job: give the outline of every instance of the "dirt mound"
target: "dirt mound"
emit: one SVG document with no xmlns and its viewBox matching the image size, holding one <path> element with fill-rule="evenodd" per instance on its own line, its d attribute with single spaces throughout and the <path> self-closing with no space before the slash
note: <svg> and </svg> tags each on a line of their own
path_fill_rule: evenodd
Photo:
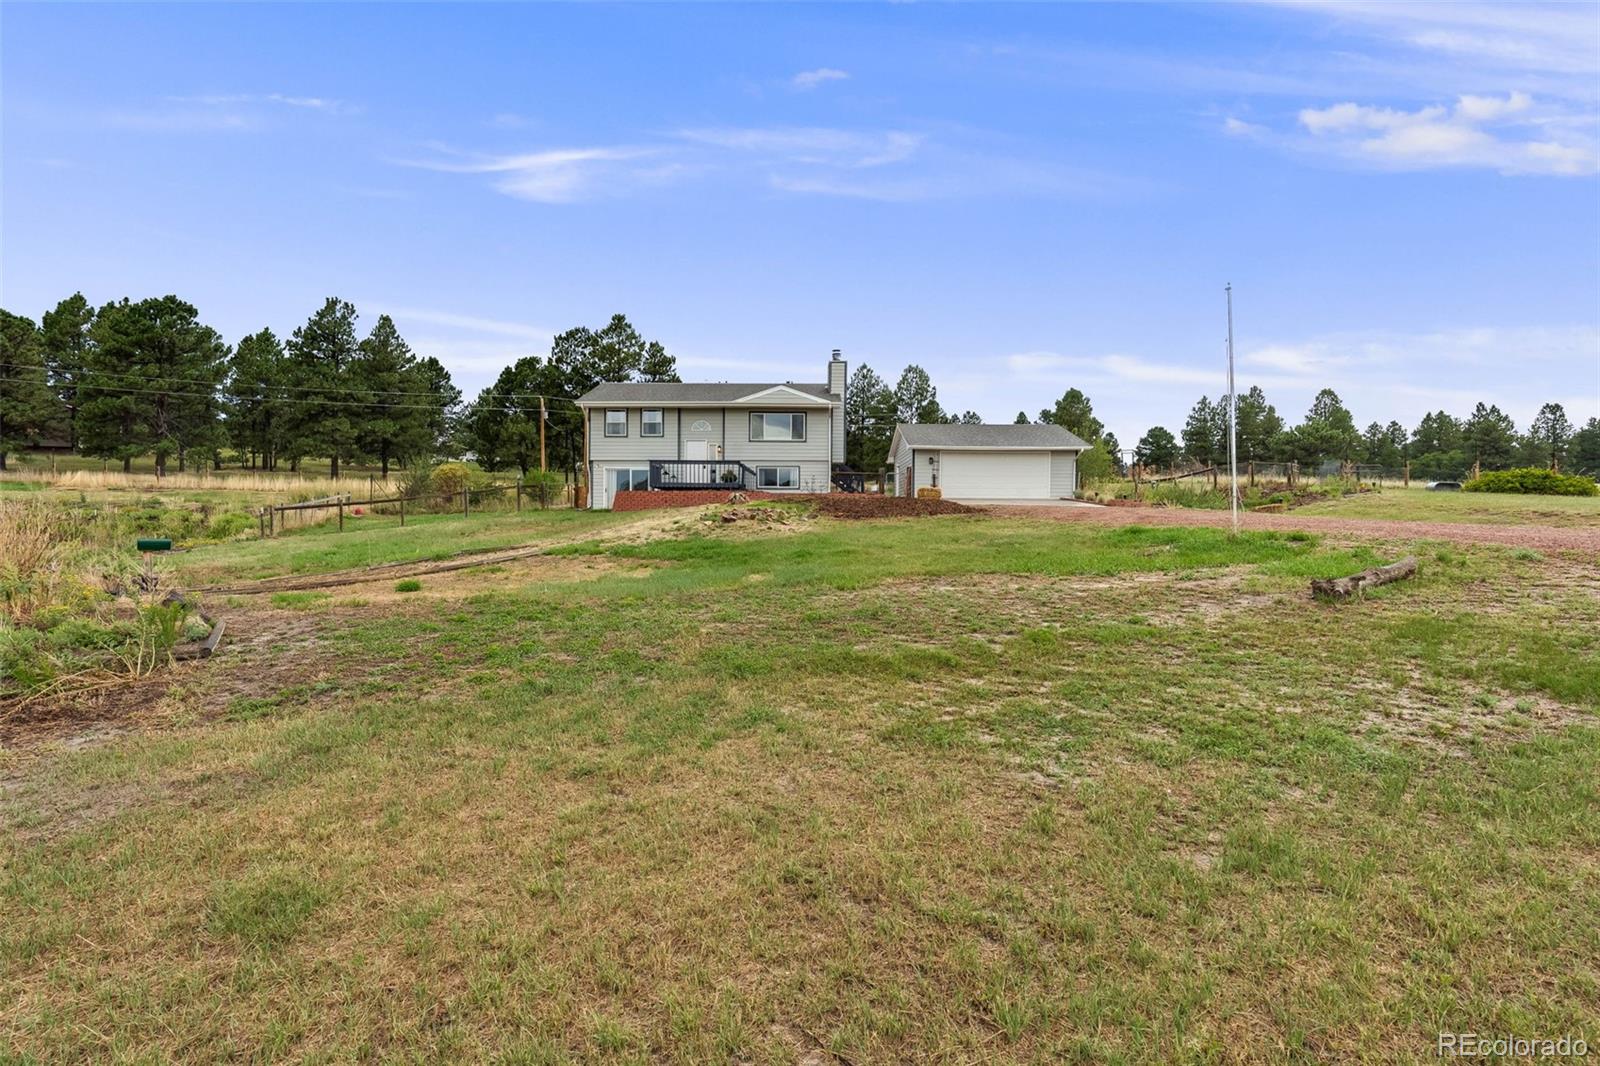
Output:
<svg viewBox="0 0 1600 1066">
<path fill-rule="evenodd" d="M 907 517 L 924 517 L 944 515 L 981 513 L 980 509 L 948 500 L 885 496 L 877 494 L 828 494 L 817 497 L 815 506 L 818 513 L 830 517 L 846 519 L 865 519 Z"/>
</svg>

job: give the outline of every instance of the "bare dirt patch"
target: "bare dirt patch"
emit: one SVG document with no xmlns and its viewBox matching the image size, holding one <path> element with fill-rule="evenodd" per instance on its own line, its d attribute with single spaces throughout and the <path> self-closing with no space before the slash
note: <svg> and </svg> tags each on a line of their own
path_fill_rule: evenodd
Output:
<svg viewBox="0 0 1600 1066">
<path fill-rule="evenodd" d="M 856 494 L 834 493 L 815 497 L 815 508 L 818 513 L 828 517 L 844 519 L 868 519 L 973 514 L 981 513 L 978 508 L 948 500 L 884 496 L 880 494 Z"/>
<path fill-rule="evenodd" d="M 1337 518 L 1318 516 L 1248 512 L 1240 515 L 1243 530 L 1302 530 L 1333 535 L 1400 540 L 1437 539 L 1467 544 L 1492 544 L 1548 551 L 1572 550 L 1600 554 L 1600 529 L 1565 528 L 1543 525 L 1496 525 L 1378 519 Z M 1232 521 L 1228 512 L 1178 508 L 1068 508 L 998 505 L 982 508 L 995 515 L 1069 522 L 1088 522 L 1106 525 L 1143 525 L 1228 527 Z"/>
</svg>

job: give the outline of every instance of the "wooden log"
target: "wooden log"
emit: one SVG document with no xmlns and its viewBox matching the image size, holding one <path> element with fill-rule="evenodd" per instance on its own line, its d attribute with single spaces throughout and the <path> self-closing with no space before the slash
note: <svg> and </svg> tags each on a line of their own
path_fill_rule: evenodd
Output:
<svg viewBox="0 0 1600 1066">
<path fill-rule="evenodd" d="M 1364 571 L 1347 577 L 1328 579 L 1312 579 L 1311 590 L 1314 597 L 1321 599 L 1339 600 L 1362 597 L 1365 590 L 1414 576 L 1417 570 L 1418 562 L 1416 556 L 1408 556 L 1396 562 Z"/>
</svg>

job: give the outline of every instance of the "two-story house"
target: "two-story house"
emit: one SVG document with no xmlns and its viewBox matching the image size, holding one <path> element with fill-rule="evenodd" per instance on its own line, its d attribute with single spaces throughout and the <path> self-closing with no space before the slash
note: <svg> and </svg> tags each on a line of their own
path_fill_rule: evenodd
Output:
<svg viewBox="0 0 1600 1066">
<path fill-rule="evenodd" d="M 843 464 L 845 447 L 844 402 L 848 367 L 836 349 L 827 365 L 827 383 L 752 383 L 613 382 L 599 384 L 576 401 L 585 414 L 585 457 L 590 507 L 608 509 L 617 492 L 634 490 L 710 489 L 773 492 L 832 492 L 834 469 Z"/>
</svg>

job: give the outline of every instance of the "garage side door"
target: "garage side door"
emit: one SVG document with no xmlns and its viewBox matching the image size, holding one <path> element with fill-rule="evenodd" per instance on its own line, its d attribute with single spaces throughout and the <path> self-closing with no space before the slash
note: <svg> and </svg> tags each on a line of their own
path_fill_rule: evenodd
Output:
<svg viewBox="0 0 1600 1066">
<path fill-rule="evenodd" d="M 1049 497 L 1050 479 L 1050 458 L 1048 452 L 958 452 L 944 451 L 940 459 L 940 485 L 943 497 L 958 499 L 1041 499 Z"/>
</svg>

